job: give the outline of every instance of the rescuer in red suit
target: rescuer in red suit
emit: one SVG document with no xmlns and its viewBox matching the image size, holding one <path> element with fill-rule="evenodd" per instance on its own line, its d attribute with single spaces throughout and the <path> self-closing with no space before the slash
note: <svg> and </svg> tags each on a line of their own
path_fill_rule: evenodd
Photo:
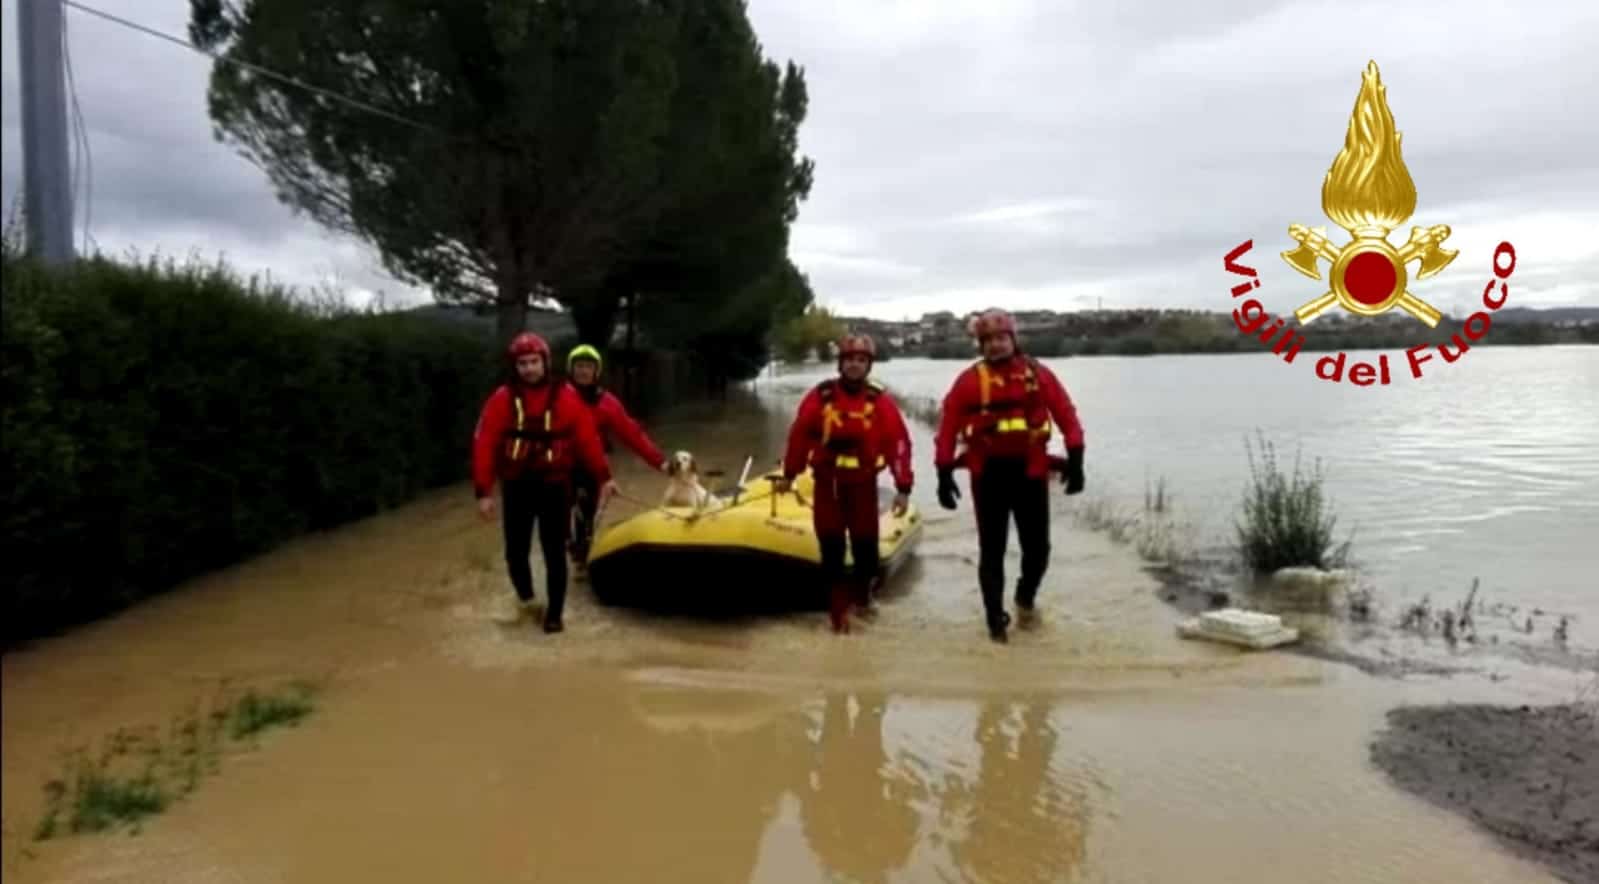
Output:
<svg viewBox="0 0 1599 884">
<path fill-rule="evenodd" d="M 496 509 L 493 491 L 497 480 L 501 489 L 506 563 L 519 604 L 509 614 L 514 620 L 530 609 L 534 596 L 529 559 L 532 535 L 536 524 L 545 563 L 548 601 L 543 627 L 548 634 L 562 631 L 567 578 L 566 545 L 573 470 L 580 466 L 596 479 L 602 505 L 616 490 L 591 411 L 570 384 L 551 376 L 549 347 L 540 336 L 523 331 L 509 343 L 510 379 L 491 394 L 482 410 L 473 437 L 472 477 L 481 517 L 492 520 Z"/>
<path fill-rule="evenodd" d="M 978 315 L 969 326 L 982 349 L 982 358 L 958 375 L 943 402 L 935 449 L 939 501 L 944 508 L 953 510 L 960 495 L 952 474 L 957 465 L 965 465 L 971 472 L 970 484 L 980 535 L 979 579 L 989 632 L 994 641 L 1006 642 L 1010 617 L 1004 607 L 1004 562 L 1010 520 L 1014 513 L 1022 558 L 1015 596 L 1016 607 L 1024 617 L 1032 615 L 1039 587 L 1047 568 L 1050 549 L 1048 485 L 1049 473 L 1059 465 L 1069 496 L 1083 490 L 1084 432 L 1067 391 L 1050 369 L 1020 351 L 1012 316 L 997 308 Z M 1052 422 L 1062 428 L 1067 454 L 1064 464 L 1047 454 Z M 965 451 L 957 458 L 957 442 L 964 443 Z"/>
<path fill-rule="evenodd" d="M 572 349 L 567 358 L 567 373 L 579 396 L 590 409 L 607 455 L 612 451 L 612 438 L 618 439 L 653 470 L 664 472 L 667 466 L 666 458 L 647 433 L 629 413 L 619 398 L 601 385 L 599 380 L 603 365 L 601 354 L 595 347 L 585 344 Z M 569 547 L 579 573 L 584 573 L 593 537 L 595 519 L 598 510 L 597 481 L 580 465 L 573 471 L 573 524 Z"/>
<path fill-rule="evenodd" d="M 813 524 L 819 542 L 824 578 L 829 582 L 831 622 L 835 632 L 849 632 L 849 605 L 853 601 L 861 614 L 870 618 L 874 612 L 870 599 L 879 573 L 879 516 L 876 473 L 886 468 L 891 472 L 897 494 L 892 504 L 895 515 L 905 514 L 913 484 L 911 441 L 900 410 L 883 386 L 867 378 L 876 356 L 875 342 L 867 335 L 846 335 L 838 344 L 839 376 L 822 382 L 804 396 L 789 432 L 779 493 L 788 491 L 794 478 L 809 466 L 814 476 Z M 846 534 L 854 567 L 851 581 L 845 581 L 844 564 Z"/>
</svg>

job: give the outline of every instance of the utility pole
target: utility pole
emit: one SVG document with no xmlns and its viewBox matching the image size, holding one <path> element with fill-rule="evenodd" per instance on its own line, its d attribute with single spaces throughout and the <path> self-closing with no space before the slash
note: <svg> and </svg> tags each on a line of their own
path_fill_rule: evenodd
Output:
<svg viewBox="0 0 1599 884">
<path fill-rule="evenodd" d="M 63 60 L 63 8 L 60 0 L 18 0 L 18 34 L 23 114 L 24 198 L 29 250 L 49 264 L 64 265 L 74 258 L 72 235 L 72 197 L 69 184 L 66 96 Z"/>
</svg>

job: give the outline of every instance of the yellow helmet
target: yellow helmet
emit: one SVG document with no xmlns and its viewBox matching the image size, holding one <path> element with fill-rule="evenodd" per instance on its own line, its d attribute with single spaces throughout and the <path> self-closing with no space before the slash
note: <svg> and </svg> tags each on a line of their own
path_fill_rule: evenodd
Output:
<svg viewBox="0 0 1599 884">
<path fill-rule="evenodd" d="M 587 344 L 576 346 L 569 354 L 567 361 L 567 370 L 570 375 L 576 360 L 587 359 L 594 361 L 597 375 L 603 367 L 603 362 L 600 352 L 594 347 Z"/>
</svg>

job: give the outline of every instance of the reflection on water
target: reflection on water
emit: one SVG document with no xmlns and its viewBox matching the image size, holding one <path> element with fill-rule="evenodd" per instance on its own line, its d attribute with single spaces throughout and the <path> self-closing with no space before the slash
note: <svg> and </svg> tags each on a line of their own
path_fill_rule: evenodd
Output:
<svg viewBox="0 0 1599 884">
<path fill-rule="evenodd" d="M 550 799 L 529 803 L 520 813 L 543 832 L 526 871 L 550 881 L 751 880 L 762 835 L 776 813 L 780 796 L 790 787 L 791 772 L 774 762 L 794 740 L 801 722 L 791 709 L 769 697 L 746 692 L 715 693 L 659 687 L 624 691 L 604 679 L 580 681 L 596 696 L 553 701 L 574 713 L 569 722 L 561 710 L 540 729 L 549 732 L 550 751 L 530 745 L 529 787 Z"/>
<path fill-rule="evenodd" d="M 1085 859 L 1087 838 L 1084 796 L 1067 792 L 1066 784 L 1053 770 L 1058 734 L 1050 719 L 1049 704 L 1038 698 L 1013 704 L 991 699 L 982 703 L 974 734 L 981 754 L 975 787 L 958 786 L 945 798 L 958 808 L 967 828 L 964 836 L 955 841 L 951 853 L 965 881 L 1031 884 L 1069 880 Z"/>
<path fill-rule="evenodd" d="M 1039 696 L 997 696 L 974 703 L 931 704 L 913 697 L 892 698 L 883 691 L 828 692 L 817 725 L 810 732 L 811 762 L 798 793 L 804 841 L 829 872 L 862 884 L 933 879 L 1024 884 L 1072 880 L 1086 857 L 1088 802 L 1080 784 L 1058 769 L 1057 733 L 1051 721 L 1052 700 Z M 884 722 L 897 714 L 911 720 L 900 722 L 898 740 L 889 743 Z"/>
<path fill-rule="evenodd" d="M 806 781 L 798 785 L 804 838 L 826 867 L 865 884 L 883 884 L 890 872 L 904 867 L 918 839 L 918 805 L 924 801 L 928 790 L 909 766 L 890 760 L 884 750 L 883 722 L 889 700 L 885 692 L 846 693 L 837 692 L 827 695 L 819 733 L 814 737 Z"/>
</svg>

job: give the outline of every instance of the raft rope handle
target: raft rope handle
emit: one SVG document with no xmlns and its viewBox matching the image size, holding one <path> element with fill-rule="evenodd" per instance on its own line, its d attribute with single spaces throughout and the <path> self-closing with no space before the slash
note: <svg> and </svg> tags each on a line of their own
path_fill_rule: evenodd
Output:
<svg viewBox="0 0 1599 884">
<path fill-rule="evenodd" d="M 612 496 L 634 504 L 646 511 L 657 511 L 668 517 L 688 521 L 693 521 L 688 517 L 656 504 L 651 504 L 620 491 L 615 491 Z"/>
</svg>

